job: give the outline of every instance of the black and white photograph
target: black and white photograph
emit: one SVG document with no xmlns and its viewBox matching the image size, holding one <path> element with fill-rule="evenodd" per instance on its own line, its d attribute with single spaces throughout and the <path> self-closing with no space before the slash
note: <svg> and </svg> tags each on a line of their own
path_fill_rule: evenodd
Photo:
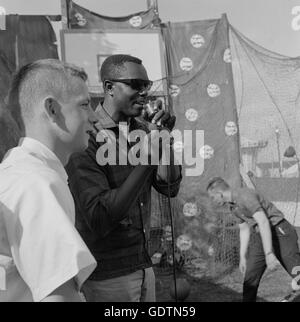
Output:
<svg viewBox="0 0 300 322">
<path fill-rule="evenodd" d="M 300 302 L 300 0 L 0 0 L 0 302 L 102 302 L 98 316 L 105 318 L 201 318 L 200 302 Z M 145 305 L 134 306 L 137 301 Z"/>
</svg>

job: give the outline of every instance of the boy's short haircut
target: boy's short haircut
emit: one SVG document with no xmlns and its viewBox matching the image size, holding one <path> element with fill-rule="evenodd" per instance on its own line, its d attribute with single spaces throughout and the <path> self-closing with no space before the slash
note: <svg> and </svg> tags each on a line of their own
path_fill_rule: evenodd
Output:
<svg viewBox="0 0 300 322">
<path fill-rule="evenodd" d="M 213 177 L 209 182 L 206 189 L 208 191 L 212 190 L 219 189 L 223 191 L 225 191 L 229 189 L 230 187 L 226 181 L 223 178 L 219 177 Z"/>
</svg>

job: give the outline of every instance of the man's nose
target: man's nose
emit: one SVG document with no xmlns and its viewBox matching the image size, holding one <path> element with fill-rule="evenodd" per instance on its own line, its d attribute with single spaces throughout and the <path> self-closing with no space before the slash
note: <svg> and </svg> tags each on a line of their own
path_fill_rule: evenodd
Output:
<svg viewBox="0 0 300 322">
<path fill-rule="evenodd" d="M 91 106 L 89 109 L 88 119 L 91 124 L 97 123 L 99 120 L 97 115 L 93 109 L 92 108 Z"/>
<path fill-rule="evenodd" d="M 141 97 L 147 97 L 148 95 L 148 90 L 146 89 L 144 89 L 140 91 L 139 94 Z"/>
</svg>

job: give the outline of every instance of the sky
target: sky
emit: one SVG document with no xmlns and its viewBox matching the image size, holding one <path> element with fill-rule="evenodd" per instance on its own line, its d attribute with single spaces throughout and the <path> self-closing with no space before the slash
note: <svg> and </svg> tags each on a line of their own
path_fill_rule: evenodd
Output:
<svg viewBox="0 0 300 322">
<path fill-rule="evenodd" d="M 220 18 L 222 13 L 226 13 L 229 21 L 232 25 L 250 39 L 262 46 L 268 49 L 281 54 L 293 57 L 300 56 L 300 0 L 158 0 L 158 6 L 160 18 L 164 22 L 172 22 L 213 19 Z M 75 0 L 76 3 L 90 10 L 103 15 L 115 17 L 128 15 L 136 12 L 145 10 L 147 7 L 147 0 Z M 60 14 L 61 0 L 0 0 L 0 7 L 5 8 L 7 14 Z"/>
</svg>

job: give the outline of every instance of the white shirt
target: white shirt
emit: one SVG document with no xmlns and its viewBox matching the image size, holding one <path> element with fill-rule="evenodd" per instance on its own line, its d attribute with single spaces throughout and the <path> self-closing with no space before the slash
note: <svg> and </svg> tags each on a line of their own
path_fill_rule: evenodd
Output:
<svg viewBox="0 0 300 322">
<path fill-rule="evenodd" d="M 67 184 L 67 175 L 63 166 L 54 153 L 41 143 L 33 139 L 22 138 L 18 147 L 11 149 L 5 156 L 3 161 L 0 165 L 0 301 L 41 301 L 57 288 L 74 277 L 79 290 L 83 283 L 96 267 L 96 262 L 74 226 L 75 218 L 74 202 Z"/>
</svg>

